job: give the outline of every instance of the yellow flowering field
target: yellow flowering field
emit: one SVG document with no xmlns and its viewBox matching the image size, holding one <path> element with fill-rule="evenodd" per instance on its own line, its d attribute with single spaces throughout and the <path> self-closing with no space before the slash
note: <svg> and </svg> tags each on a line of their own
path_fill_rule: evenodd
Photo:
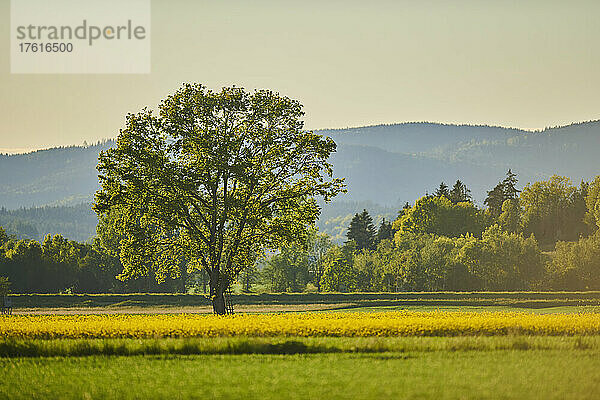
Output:
<svg viewBox="0 0 600 400">
<path fill-rule="evenodd" d="M 392 336 L 438 336 L 522 334 L 529 335 L 600 335 L 600 314 L 594 313 L 564 314 L 537 314 L 510 312 L 417 312 L 400 312 L 346 313 L 244 314 L 224 317 L 192 314 L 160 315 L 17 315 L 0 317 L 0 337 L 29 339 L 72 338 L 146 338 L 169 337 L 216 337 L 249 336 L 264 337 L 281 336 L 320 337 L 324 336 L 345 337 Z"/>
</svg>

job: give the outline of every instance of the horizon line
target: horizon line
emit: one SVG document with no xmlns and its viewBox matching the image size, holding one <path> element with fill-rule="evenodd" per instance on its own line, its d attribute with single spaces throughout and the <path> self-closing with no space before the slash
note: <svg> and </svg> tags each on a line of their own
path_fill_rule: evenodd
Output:
<svg viewBox="0 0 600 400">
<path fill-rule="evenodd" d="M 388 123 L 381 123 L 355 126 L 351 126 L 336 128 L 324 128 L 312 129 L 313 132 L 326 131 L 349 130 L 354 129 L 378 127 L 385 126 L 408 125 L 426 124 L 443 126 L 466 127 L 497 128 L 532 133 L 538 133 L 554 129 L 558 129 L 592 123 L 600 122 L 600 118 L 597 119 L 585 120 L 562 125 L 548 126 L 541 128 L 535 129 L 521 128 L 512 126 L 494 125 L 479 123 L 472 124 L 468 123 L 442 122 L 424 121 L 411 121 Z"/>
<path fill-rule="evenodd" d="M 552 126 L 547 126 L 542 129 L 526 129 L 509 126 L 480 124 L 458 123 L 423 121 L 410 121 L 390 123 L 377 123 L 366 125 L 342 127 L 338 128 L 321 128 L 307 130 L 312 132 L 331 131 L 339 131 L 364 128 L 370 128 L 386 126 L 409 125 L 427 124 L 432 125 L 461 127 L 488 128 L 494 128 L 531 133 L 540 133 L 549 130 L 558 129 L 592 123 L 600 122 L 600 119 L 594 119 L 575 122 L 569 124 Z M 117 137 L 110 137 L 97 140 L 87 145 L 85 139 L 83 144 L 53 145 L 37 147 L 28 147 L 0 148 L 0 156 L 10 156 L 31 154 L 36 152 L 60 148 L 85 148 L 95 146 L 108 141 L 114 141 Z"/>
</svg>

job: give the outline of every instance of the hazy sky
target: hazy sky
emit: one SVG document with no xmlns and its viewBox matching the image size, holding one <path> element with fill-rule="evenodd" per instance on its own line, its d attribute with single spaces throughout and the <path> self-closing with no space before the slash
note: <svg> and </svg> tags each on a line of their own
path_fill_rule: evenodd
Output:
<svg viewBox="0 0 600 400">
<path fill-rule="evenodd" d="M 124 121 L 124 116 L 145 106 L 154 106 L 183 82 L 195 80 L 215 89 L 232 84 L 249 88 L 270 88 L 300 100 L 305 105 L 307 129 L 415 121 L 488 124 L 534 129 L 600 118 L 600 1 L 510 1 L 506 0 L 318 1 L 215 1 L 153 0 L 152 5 L 152 73 L 145 75 L 10 75 L 9 45 L 10 0 L 0 0 L 0 53 L 0 151 L 83 143 L 116 136 Z"/>
</svg>

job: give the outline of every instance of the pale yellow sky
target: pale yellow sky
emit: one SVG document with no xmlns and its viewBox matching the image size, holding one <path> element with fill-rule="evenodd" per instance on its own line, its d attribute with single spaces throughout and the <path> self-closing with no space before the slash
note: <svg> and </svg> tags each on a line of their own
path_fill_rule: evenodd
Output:
<svg viewBox="0 0 600 400">
<path fill-rule="evenodd" d="M 215 89 L 232 84 L 249 88 L 270 88 L 300 100 L 305 105 L 307 128 L 314 129 L 412 121 L 487 124 L 534 129 L 600 118 L 600 1 L 506 1 L 502 0 L 338 1 L 216 1 L 152 0 L 152 73 L 145 75 L 10 75 L 9 45 L 9 0 L 0 0 L 0 55 L 0 149 L 31 148 L 83 143 L 116 136 L 126 114 L 147 106 L 153 107 L 183 82 L 196 81 Z"/>
</svg>

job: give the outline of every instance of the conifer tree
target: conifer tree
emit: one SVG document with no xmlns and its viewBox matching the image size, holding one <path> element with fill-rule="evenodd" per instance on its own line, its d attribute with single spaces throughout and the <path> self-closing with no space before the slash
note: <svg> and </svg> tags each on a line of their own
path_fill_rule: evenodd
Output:
<svg viewBox="0 0 600 400">
<path fill-rule="evenodd" d="M 471 196 L 471 192 L 464 183 L 459 180 L 457 180 L 449 194 L 449 199 L 455 204 L 462 202 L 471 202 L 472 200 Z"/>
<path fill-rule="evenodd" d="M 516 189 L 516 185 L 518 181 L 517 176 L 510 168 L 507 173 L 506 178 L 502 182 L 503 188 L 504 200 L 513 200 L 517 198 L 520 191 Z"/>
<path fill-rule="evenodd" d="M 435 196 L 438 197 L 445 197 L 449 199 L 450 197 L 450 192 L 448 186 L 443 182 L 441 182 L 438 188 L 435 193 Z"/>
<path fill-rule="evenodd" d="M 383 219 L 379 227 L 377 234 L 377 241 L 378 243 L 382 241 L 382 240 L 391 239 L 393 235 L 392 228 L 392 224 L 384 218 Z"/>
<path fill-rule="evenodd" d="M 351 221 L 347 234 L 348 241 L 354 241 L 356 245 L 356 250 L 369 249 L 374 249 L 376 244 L 376 231 L 371 217 L 365 208 L 361 214 L 356 213 Z"/>
</svg>

